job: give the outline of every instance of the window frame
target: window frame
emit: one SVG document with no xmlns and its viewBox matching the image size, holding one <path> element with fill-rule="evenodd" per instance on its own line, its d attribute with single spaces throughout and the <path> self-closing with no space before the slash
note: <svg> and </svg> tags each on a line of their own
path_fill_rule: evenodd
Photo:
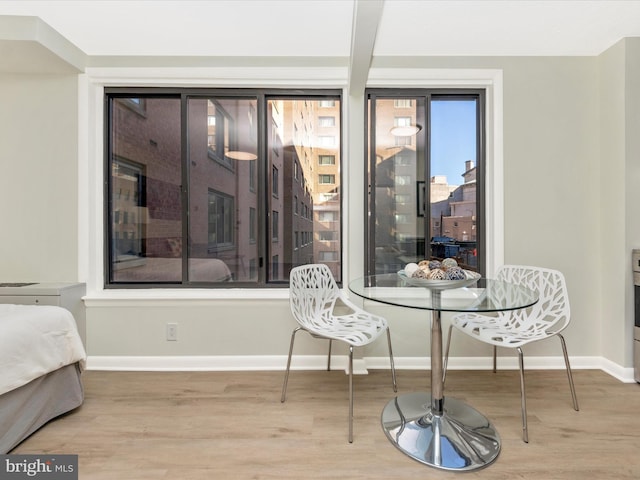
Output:
<svg viewBox="0 0 640 480">
<path fill-rule="evenodd" d="M 300 98 L 320 102 L 328 101 L 334 104 L 340 102 L 338 113 L 340 120 L 340 127 L 333 136 L 335 146 L 339 141 L 338 153 L 343 159 L 344 139 L 344 126 L 342 115 L 345 100 L 343 89 L 310 88 L 294 89 L 264 88 L 188 87 L 152 87 L 103 86 L 101 90 L 103 125 L 103 171 L 105 187 L 102 191 L 103 227 L 102 234 L 103 242 L 102 257 L 103 271 L 101 288 L 105 290 L 152 289 L 162 290 L 204 288 L 228 290 L 233 289 L 267 289 L 288 288 L 288 281 L 273 278 L 269 281 L 270 260 L 280 255 L 268 245 L 275 241 L 282 242 L 282 218 L 278 218 L 278 232 L 273 232 L 272 211 L 267 207 L 257 208 L 257 240 L 259 254 L 258 279 L 254 282 L 236 282 L 225 284 L 214 282 L 193 282 L 189 280 L 189 256 L 187 247 L 183 249 L 182 279 L 178 281 L 156 282 L 151 281 L 131 282 L 111 280 L 110 241 L 110 225 L 109 186 L 110 178 L 109 169 L 111 153 L 110 136 L 111 123 L 109 99 L 135 97 L 143 99 L 158 97 L 176 97 L 181 99 L 182 163 L 183 181 L 188 179 L 186 163 L 188 144 L 185 140 L 188 135 L 186 106 L 189 98 L 226 97 L 258 97 L 257 110 L 252 121 L 258 121 L 258 147 L 261 157 L 265 159 L 257 168 L 255 190 L 259 198 L 268 204 L 267 198 L 280 192 L 272 192 L 271 175 L 267 175 L 267 168 L 272 165 L 267 161 L 269 147 L 276 148 L 274 142 L 268 142 L 266 122 L 271 121 L 266 114 L 266 104 L 271 99 L 294 100 Z M 188 207 L 188 189 L 182 185 L 183 208 L 183 239 L 188 233 L 187 215 L 185 211 Z M 340 202 L 340 239 L 344 237 L 344 222 L 345 206 L 343 193 Z M 234 171 L 235 163 L 225 164 L 209 150 L 209 158 Z M 339 169 L 340 187 L 342 192 L 346 184 L 343 177 L 343 172 Z M 342 242 L 336 247 L 342 260 L 344 246 Z M 340 285 L 344 276 L 345 264 L 341 261 Z M 296 160 L 294 167 L 297 176 L 299 167 Z M 216 110 L 216 124 L 219 123 Z M 316 137 L 322 136 L 318 130 Z M 255 185 L 251 184 L 252 192 Z"/>
<path fill-rule="evenodd" d="M 478 260 L 477 269 L 484 277 L 495 270 L 495 258 L 502 256 L 502 250 L 495 253 L 488 250 L 494 246 L 487 236 L 489 232 L 487 225 L 494 222 L 494 212 L 490 211 L 494 202 L 487 198 L 487 188 L 494 184 L 488 174 L 487 130 L 488 88 L 471 88 L 463 86 L 459 88 L 452 87 L 396 88 L 366 88 L 365 93 L 365 122 L 366 126 L 365 139 L 371 137 L 371 144 L 375 139 L 375 133 L 370 131 L 376 120 L 375 112 L 371 107 L 377 98 L 386 99 L 419 98 L 416 108 L 420 105 L 425 109 L 424 114 L 416 122 L 430 122 L 426 117 L 430 100 L 445 97 L 452 100 L 472 96 L 478 96 L 477 128 L 480 133 L 476 144 L 478 155 L 477 164 L 478 178 L 482 180 L 477 182 L 476 199 L 480 222 L 476 220 Z M 367 197 L 365 201 L 365 227 L 364 270 L 366 275 L 375 275 L 375 253 L 373 248 L 375 235 L 375 189 L 367 188 Z M 370 151 L 367 146 L 364 151 L 367 158 L 365 166 L 365 180 L 368 185 L 373 185 L 375 180 L 373 172 L 376 160 L 374 151 Z M 416 142 L 416 155 L 423 158 L 427 165 L 431 162 L 429 148 L 415 136 Z M 428 172 L 426 178 L 418 180 L 417 184 L 422 183 L 426 187 L 425 198 L 429 198 Z M 429 230 L 429 222 L 425 222 L 425 239 L 435 236 Z M 427 123 L 425 134 L 428 140 L 430 128 Z M 398 115 L 394 115 L 394 124 L 397 124 Z M 413 138 L 411 137 L 396 137 L 396 146 L 398 138 Z M 393 107 L 398 109 L 396 100 Z"/>
<path fill-rule="evenodd" d="M 352 219 L 343 218 L 343 268 L 348 278 L 356 278 L 364 273 L 363 256 L 349 254 L 361 250 L 366 233 L 364 222 L 359 221 L 366 206 L 366 189 L 362 191 L 366 144 L 366 124 L 361 131 L 364 94 L 354 92 L 355 102 L 347 102 L 349 95 L 347 70 L 343 68 L 317 68 L 308 66 L 283 68 L 233 66 L 223 65 L 200 70 L 189 67 L 160 67 L 151 69 L 102 67 L 90 67 L 78 80 L 79 139 L 78 164 L 79 185 L 78 266 L 79 278 L 87 284 L 86 304 L 93 307 L 134 305 L 138 302 L 155 302 L 158 298 L 166 305 L 168 292 L 178 306 L 191 299 L 288 299 L 286 289 L 248 288 L 226 289 L 151 289 L 144 287 L 140 293 L 120 287 L 105 288 L 105 209 L 104 205 L 106 173 L 104 164 L 105 152 L 105 90 L 119 87 L 131 90 L 134 84 L 145 91 L 187 85 L 197 88 L 237 88 L 241 85 L 259 85 L 266 88 L 294 88 L 298 89 L 339 88 L 342 92 L 342 125 L 344 129 L 342 151 L 350 157 L 343 165 L 343 213 Z M 504 261 L 505 243 L 504 160 L 504 71 L 500 68 L 434 68 L 414 59 L 396 66 L 374 66 L 370 69 L 366 86 L 372 88 L 450 88 L 465 87 L 486 89 L 487 159 L 487 275 L 491 276 Z M 258 269 L 257 265 L 250 264 L 249 269 Z"/>
</svg>

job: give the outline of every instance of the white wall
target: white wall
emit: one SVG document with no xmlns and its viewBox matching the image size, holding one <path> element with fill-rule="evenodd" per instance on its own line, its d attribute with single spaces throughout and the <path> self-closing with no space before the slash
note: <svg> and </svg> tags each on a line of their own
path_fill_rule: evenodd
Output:
<svg viewBox="0 0 640 480">
<path fill-rule="evenodd" d="M 626 52 L 625 73 L 626 79 L 625 94 L 625 121 L 627 134 L 625 140 L 625 159 L 626 215 L 625 219 L 626 235 L 625 235 L 627 259 L 629 258 L 631 250 L 640 248 L 640 37 L 624 39 Z M 625 364 L 630 365 L 633 357 L 633 348 L 627 340 L 633 337 L 634 311 L 634 294 L 633 286 L 629 287 L 629 279 L 633 277 L 627 261 L 625 271 L 625 321 L 620 327 L 625 334 L 618 338 L 620 349 L 623 353 L 623 360 Z"/>
<path fill-rule="evenodd" d="M 600 270 L 609 272 L 602 283 L 602 316 L 600 337 L 603 356 L 618 364 L 631 366 L 633 354 L 632 346 L 634 305 L 631 261 L 631 250 L 640 246 L 640 136 L 640 38 L 622 40 L 602 54 L 599 59 L 600 138 L 601 174 L 600 184 L 601 200 L 600 207 L 601 226 Z"/>
<path fill-rule="evenodd" d="M 601 247 L 599 251 L 597 270 L 609 272 L 601 285 L 602 291 L 602 316 L 599 334 L 603 355 L 615 362 L 626 363 L 626 345 L 620 332 L 624 331 L 626 290 L 630 288 L 631 265 L 626 236 L 627 228 L 626 220 L 627 214 L 625 172 L 626 174 L 625 143 L 627 134 L 625 123 L 626 88 L 625 83 L 625 42 L 619 42 L 600 56 L 599 63 L 600 82 L 599 89 L 600 123 L 600 153 L 601 161 L 600 190 L 601 200 L 598 212 L 601 220 L 601 228 L 599 232 Z M 615 231 L 617 235 L 610 235 Z"/>
<path fill-rule="evenodd" d="M 592 356 L 601 349 L 598 334 L 601 320 L 600 309 L 601 282 L 609 271 L 593 268 L 599 257 L 599 218 L 596 214 L 600 197 L 599 184 L 597 69 L 593 58 L 539 58 L 512 60 L 505 80 L 505 262 L 537 265 L 557 269 L 565 274 L 570 297 L 572 321 L 566 332 L 570 356 Z M 526 351 L 555 356 L 560 354 L 559 342 L 554 340 L 534 345 Z"/>
<path fill-rule="evenodd" d="M 78 277 L 78 156 L 77 75 L 18 75 L 2 74 L 0 80 L 0 282 L 36 281 L 45 282 L 76 281 Z"/>
</svg>

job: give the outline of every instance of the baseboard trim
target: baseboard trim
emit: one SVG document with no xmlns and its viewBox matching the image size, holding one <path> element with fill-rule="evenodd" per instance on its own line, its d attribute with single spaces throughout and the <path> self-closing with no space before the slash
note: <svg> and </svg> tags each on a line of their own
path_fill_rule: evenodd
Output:
<svg viewBox="0 0 640 480">
<path fill-rule="evenodd" d="M 285 355 L 259 356 L 237 356 L 87 356 L 87 370 L 124 371 L 284 371 L 287 359 Z M 624 383 L 635 383 L 633 368 L 626 368 L 602 357 L 570 357 L 571 369 L 599 369 Z M 492 357 L 454 357 L 449 359 L 448 370 L 488 370 L 492 368 Z M 291 370 L 327 370 L 327 357 L 324 355 L 293 356 Z M 565 369 L 563 357 L 531 357 L 525 357 L 525 368 L 533 370 L 546 370 Z M 367 357 L 360 359 L 354 359 L 354 374 L 366 374 L 369 370 L 390 369 L 388 357 Z M 395 357 L 395 367 L 399 370 L 430 370 L 430 357 Z M 509 370 L 519 368 L 517 357 L 498 357 L 498 369 Z M 331 362 L 331 370 L 347 370 L 348 355 L 333 355 Z"/>
<path fill-rule="evenodd" d="M 192 371 L 284 371 L 288 358 L 284 355 L 245 356 L 239 355 L 221 355 L 201 356 L 197 355 L 171 356 L 110 356 L 92 355 L 87 358 L 87 370 L 132 371 L 165 371 L 169 372 Z M 633 368 L 625 368 L 603 357 L 570 357 L 572 370 L 601 370 L 624 383 L 634 383 Z M 492 357 L 451 357 L 449 361 L 449 370 L 488 370 L 493 367 Z M 300 355 L 292 357 L 291 370 L 327 370 L 327 357 L 323 355 Z M 353 360 L 353 373 L 358 374 L 365 374 L 370 370 L 386 370 L 390 368 L 388 357 L 367 357 Z M 533 357 L 525 357 L 525 368 L 531 370 L 553 370 L 564 369 L 564 359 L 560 357 Z M 432 367 L 430 357 L 395 357 L 395 365 L 397 370 L 428 370 Z M 514 370 L 518 368 L 518 357 L 498 357 L 498 369 L 507 370 Z M 331 369 L 347 371 L 348 357 L 344 355 L 333 355 L 331 359 Z"/>
</svg>

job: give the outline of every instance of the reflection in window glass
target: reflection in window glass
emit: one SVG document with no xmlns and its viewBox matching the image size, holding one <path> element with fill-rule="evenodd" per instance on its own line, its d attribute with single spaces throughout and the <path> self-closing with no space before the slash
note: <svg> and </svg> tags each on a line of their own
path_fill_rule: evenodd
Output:
<svg viewBox="0 0 640 480">
<path fill-rule="evenodd" d="M 127 96 L 124 88 L 105 88 L 105 96 L 109 106 L 106 165 L 108 188 L 105 207 L 105 232 L 108 239 L 106 285 L 148 284 L 153 287 L 192 286 L 250 288 L 267 284 L 287 284 L 291 267 L 326 259 L 337 281 L 341 282 L 340 90 L 309 91 L 308 97 L 299 91 L 271 93 L 258 89 L 149 89 L 144 95 L 139 88 Z M 324 255 L 328 242 L 313 242 L 320 229 L 333 238 L 332 255 Z"/>
<path fill-rule="evenodd" d="M 235 218 L 234 213 L 233 198 L 214 191 L 209 191 L 208 214 L 208 245 L 210 249 L 216 249 L 227 246 L 233 245 L 233 226 Z"/>
<path fill-rule="evenodd" d="M 318 176 L 318 183 L 323 184 L 334 184 L 335 182 L 335 175 L 333 174 L 322 174 Z"/>
<path fill-rule="evenodd" d="M 336 147 L 336 138 L 333 136 L 318 136 L 319 144 L 322 147 Z"/>
<path fill-rule="evenodd" d="M 188 282 L 193 283 L 218 283 L 233 280 L 237 282 L 255 282 L 258 278 L 247 268 L 249 261 L 258 259 L 258 248 L 255 229 L 257 220 L 253 218 L 258 207 L 258 197 L 256 189 L 256 165 L 257 161 L 256 123 L 250 121 L 257 104 L 256 98 L 210 97 L 190 97 L 187 102 L 188 158 L 189 209 L 188 220 Z M 215 137 L 215 144 L 207 143 L 207 138 Z"/>
<path fill-rule="evenodd" d="M 483 153 L 478 147 L 484 144 L 479 123 L 482 95 L 476 92 L 444 93 L 425 90 L 424 94 L 409 98 L 387 98 L 370 93 L 369 100 L 370 119 L 376 118 L 370 129 L 372 149 L 369 153 L 369 176 L 372 184 L 369 227 L 370 237 L 367 255 L 367 273 L 397 272 L 411 261 L 417 262 L 423 259 L 453 257 L 465 268 L 475 270 L 482 268 L 478 258 L 482 241 L 477 230 L 477 219 L 483 210 L 479 206 L 481 177 L 477 176 L 477 164 L 483 161 Z M 391 127 L 417 125 L 422 128 L 415 135 L 401 136 L 393 134 Z"/>
<path fill-rule="evenodd" d="M 402 205 L 406 205 L 410 203 L 411 201 L 412 196 L 407 194 L 396 194 L 395 196 L 395 200 L 396 204 Z"/>
<path fill-rule="evenodd" d="M 445 97 L 434 99 L 430 104 L 432 139 L 430 147 L 431 170 L 439 175 L 432 176 L 431 189 L 431 227 L 432 237 L 452 238 L 451 246 L 433 245 L 431 255 L 440 255 L 453 254 L 473 270 L 477 267 L 477 243 L 476 218 L 478 213 L 477 192 L 477 137 L 478 133 L 477 116 L 478 102 L 476 98 L 458 98 L 452 99 Z"/>
<path fill-rule="evenodd" d="M 145 208 L 142 200 L 144 196 L 143 187 L 143 170 L 141 166 L 119 159 L 115 159 L 112 165 L 113 205 L 113 237 L 114 259 L 117 264 L 122 265 L 129 261 L 143 257 L 144 252 L 142 247 L 143 235 L 143 224 L 139 218 L 144 216 Z"/>
<path fill-rule="evenodd" d="M 318 212 L 318 220 L 321 222 L 332 222 L 336 221 L 337 214 L 336 216 L 335 212 L 329 211 L 320 211 L 322 212 Z"/>
<path fill-rule="evenodd" d="M 278 242 L 279 238 L 279 212 L 277 211 L 273 211 L 272 214 L 272 242 Z"/>
<path fill-rule="evenodd" d="M 272 281 L 286 281 L 291 268 L 303 264 L 321 262 L 329 266 L 337 281 L 341 282 L 341 266 L 340 255 L 335 253 L 335 244 L 313 241 L 315 231 L 324 231 L 338 242 L 341 233 L 340 158 L 340 102 L 336 100 L 270 98 L 267 104 L 269 122 L 272 132 L 266 136 L 271 140 L 268 150 L 270 168 L 278 171 L 279 196 L 270 196 L 272 215 L 279 212 L 279 233 L 276 241 L 270 242 L 272 263 L 267 277 Z M 274 221 L 272 238 L 276 238 Z M 325 253 L 330 247 L 331 255 Z M 327 226 L 327 217 L 332 223 Z"/>
<path fill-rule="evenodd" d="M 250 213 L 249 218 L 249 239 L 250 243 L 256 243 L 257 219 L 257 212 L 254 207 L 250 207 L 249 212 Z"/>
<path fill-rule="evenodd" d="M 337 261 L 338 257 L 338 252 L 334 251 L 322 251 L 320 255 L 320 261 L 325 262 L 333 262 Z"/>
<path fill-rule="evenodd" d="M 332 231 L 320 231 L 318 235 L 318 239 L 321 241 L 335 241 L 336 237 L 336 232 Z"/>
<path fill-rule="evenodd" d="M 319 119 L 319 125 L 322 127 L 330 127 L 335 126 L 335 117 L 329 116 L 320 116 Z"/>
<path fill-rule="evenodd" d="M 110 156 L 109 201 L 110 235 L 111 241 L 109 247 L 110 262 L 108 275 L 109 283 L 173 282 L 181 280 L 182 232 L 181 212 L 182 208 L 180 189 L 181 182 L 180 141 L 180 99 L 152 98 L 125 98 L 112 101 L 110 105 Z M 132 104 L 137 107 L 144 106 L 144 115 L 140 115 L 140 111 L 131 108 Z"/>
<path fill-rule="evenodd" d="M 335 156 L 333 155 L 320 155 L 319 158 L 319 165 L 335 165 Z"/>
<path fill-rule="evenodd" d="M 272 166 L 272 194 L 277 197 L 279 193 L 279 173 L 278 168 L 274 166 L 273 168 Z"/>
<path fill-rule="evenodd" d="M 396 175 L 395 180 L 396 185 L 400 185 L 404 186 L 411 185 L 414 181 L 414 179 L 409 175 Z"/>
<path fill-rule="evenodd" d="M 407 127 L 411 125 L 412 121 L 411 117 L 407 116 L 403 117 L 395 117 L 394 120 L 394 126 L 399 127 Z"/>
</svg>

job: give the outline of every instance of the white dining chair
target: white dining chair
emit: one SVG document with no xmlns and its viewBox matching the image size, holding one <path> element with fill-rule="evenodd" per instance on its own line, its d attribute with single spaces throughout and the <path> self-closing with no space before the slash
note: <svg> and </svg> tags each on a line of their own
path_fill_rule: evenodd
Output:
<svg viewBox="0 0 640 480">
<path fill-rule="evenodd" d="M 396 375 L 392 351 L 390 331 L 386 320 L 363 310 L 351 302 L 337 285 L 329 267 L 323 264 L 308 264 L 292 268 L 290 275 L 290 305 L 291 311 L 298 325 L 292 332 L 290 346 L 281 398 L 281 402 L 285 402 L 295 336 L 301 330 L 307 331 L 312 337 L 329 340 L 329 349 L 327 371 L 331 369 L 331 350 L 332 340 L 342 341 L 349 345 L 348 383 L 349 387 L 349 443 L 353 443 L 353 347 L 360 347 L 375 341 L 382 333 L 386 332 L 389 351 L 393 388 L 397 392 Z M 346 312 L 338 314 L 335 307 L 341 310 L 345 307 Z"/>
<path fill-rule="evenodd" d="M 529 266 L 507 265 L 500 268 L 496 274 L 496 280 L 517 284 L 535 291 L 539 296 L 539 301 L 529 308 L 511 311 L 498 312 L 493 316 L 468 312 L 455 315 L 452 319 L 448 337 L 445 358 L 445 365 L 447 361 L 452 334 L 454 328 L 478 340 L 493 345 L 493 371 L 496 371 L 497 347 L 513 348 L 517 350 L 519 358 L 523 440 L 528 443 L 528 433 L 524 370 L 523 346 L 530 343 L 552 337 L 557 336 L 561 343 L 574 409 L 579 410 L 565 339 L 560 333 L 567 327 L 570 321 L 570 306 L 564 275 L 556 270 Z"/>
</svg>

